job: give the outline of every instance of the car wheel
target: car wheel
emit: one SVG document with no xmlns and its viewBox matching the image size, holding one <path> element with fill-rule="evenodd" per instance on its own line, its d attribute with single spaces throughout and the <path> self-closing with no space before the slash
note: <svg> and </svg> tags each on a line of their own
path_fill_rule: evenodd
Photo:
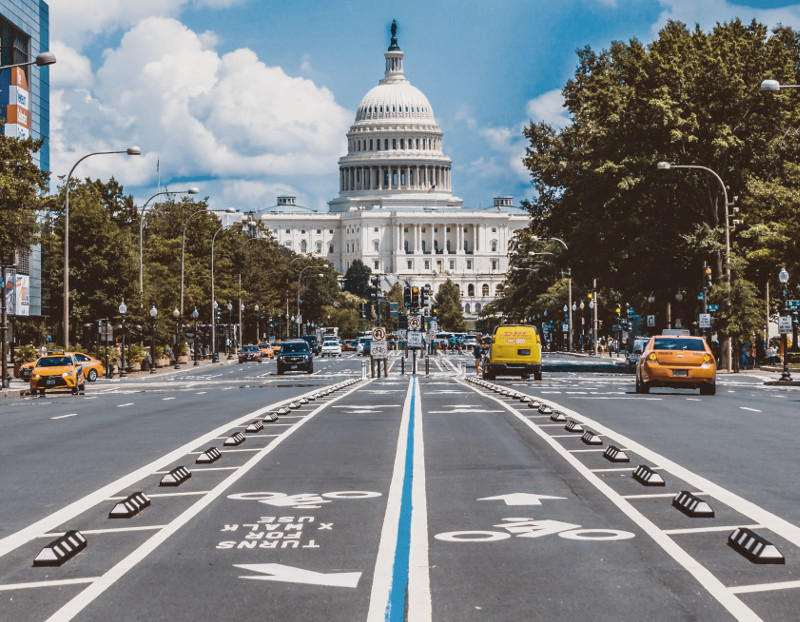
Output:
<svg viewBox="0 0 800 622">
<path fill-rule="evenodd" d="M 310 374 L 314 373 L 313 372 L 313 366 L 309 366 L 308 370 L 307 368 L 307 373 Z"/>
<path fill-rule="evenodd" d="M 98 375 L 96 370 L 94 369 L 90 369 L 88 373 L 87 378 L 90 382 L 95 382 L 96 380 Z"/>
<path fill-rule="evenodd" d="M 542 379 L 542 372 L 540 371 L 536 372 L 534 372 L 534 377 L 536 381 L 541 381 Z"/>
<path fill-rule="evenodd" d="M 715 395 L 716 391 L 716 387 L 714 383 L 709 385 L 701 385 L 700 390 L 700 395 Z"/>
<path fill-rule="evenodd" d="M 529 380 L 530 378 L 530 374 L 522 374 L 521 377 L 522 380 Z"/>
<path fill-rule="evenodd" d="M 642 392 L 641 389 L 641 384 L 637 373 L 636 377 L 635 386 L 635 393 L 639 394 Z"/>
<path fill-rule="evenodd" d="M 279 375 L 283 375 L 284 371 L 285 370 L 281 367 L 283 366 L 278 365 L 277 370 L 277 374 Z"/>
</svg>

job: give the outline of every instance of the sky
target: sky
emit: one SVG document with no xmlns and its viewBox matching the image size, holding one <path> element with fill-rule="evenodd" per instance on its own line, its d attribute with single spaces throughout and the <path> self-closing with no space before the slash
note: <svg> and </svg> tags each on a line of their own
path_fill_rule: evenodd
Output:
<svg viewBox="0 0 800 622">
<path fill-rule="evenodd" d="M 526 144 L 521 130 L 532 121 L 545 121 L 559 128 L 569 123 L 560 91 L 576 69 L 576 51 L 588 45 L 599 52 L 615 40 L 651 42 L 669 18 L 710 30 L 718 22 L 756 19 L 771 27 L 781 23 L 800 30 L 800 3 L 754 0 L 739 5 L 727 0 L 411 0 L 397 3 L 356 0 L 49 0 L 51 47 L 58 61 L 51 69 L 51 166 L 54 177 L 63 176 L 84 153 L 141 146 L 142 157 L 98 156 L 85 160 L 75 172 L 78 177 L 117 178 L 140 203 L 160 189 L 178 190 L 197 185 L 213 209 L 259 210 L 274 205 L 276 195 L 297 195 L 299 204 L 322 211 L 338 192 L 338 158 L 346 153 L 346 134 L 362 96 L 382 78 L 391 21 L 396 18 L 406 77 L 427 95 L 443 133 L 443 151 L 453 159 L 452 188 L 468 208 L 488 207 L 495 196 L 512 196 L 516 203 L 533 194 L 522 161 Z"/>
</svg>

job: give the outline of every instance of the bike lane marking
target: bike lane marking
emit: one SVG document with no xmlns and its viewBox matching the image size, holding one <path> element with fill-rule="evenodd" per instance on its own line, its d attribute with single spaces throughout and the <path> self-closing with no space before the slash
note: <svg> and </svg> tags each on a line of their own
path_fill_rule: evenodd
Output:
<svg viewBox="0 0 800 622">
<path fill-rule="evenodd" d="M 425 491 L 425 466 L 420 393 L 416 376 L 412 375 L 409 380 L 398 437 L 397 448 L 373 577 L 367 621 L 372 622 L 425 622 L 431 620 L 431 603 L 428 552 L 427 511 Z"/>
<path fill-rule="evenodd" d="M 194 503 L 115 565 L 71 599 L 48 618 L 48 622 L 62 622 L 71 620 L 162 544 L 213 502 L 295 432 L 314 417 L 331 403 L 348 396 L 366 384 L 362 383 L 354 386 L 341 395 L 335 397 L 329 402 L 319 405 L 303 419 L 294 424 L 248 460 L 218 484 L 205 496 Z"/>
<path fill-rule="evenodd" d="M 668 554 L 690 574 L 730 613 L 738 620 L 761 621 L 760 617 L 741 600 L 710 571 L 681 547 L 661 529 L 595 474 L 564 447 L 561 443 L 500 398 L 495 397 L 484 392 L 461 379 L 455 379 L 459 383 L 471 388 L 477 393 L 502 405 L 521 422 L 552 447 L 557 453 L 633 522 L 638 526 Z M 674 466 L 686 474 L 679 477 L 695 486 L 710 491 L 709 485 L 715 489 L 719 487 L 658 455 L 624 436 L 614 433 L 608 428 L 568 408 L 557 405 L 565 414 L 583 420 L 602 434 L 613 436 L 637 453 L 669 470 Z M 736 506 L 731 506 L 740 511 Z"/>
</svg>

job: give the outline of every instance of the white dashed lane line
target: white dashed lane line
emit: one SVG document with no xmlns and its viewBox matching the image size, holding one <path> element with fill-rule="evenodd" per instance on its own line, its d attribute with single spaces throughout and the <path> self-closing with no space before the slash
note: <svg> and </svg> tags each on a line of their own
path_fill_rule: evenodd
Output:
<svg viewBox="0 0 800 622">
<path fill-rule="evenodd" d="M 161 399 L 163 400 L 161 401 L 165 401 L 174 400 L 177 398 L 173 397 L 165 397 Z"/>
<path fill-rule="evenodd" d="M 752 408 L 743 406 L 738 407 L 742 410 L 759 413 L 762 413 L 762 410 Z"/>
<path fill-rule="evenodd" d="M 78 415 L 78 413 L 70 413 L 72 414 L 68 414 L 52 417 L 51 416 L 51 420 L 57 420 L 65 418 L 73 417 Z"/>
<path fill-rule="evenodd" d="M 126 407 L 134 405 L 134 403 L 132 402 L 130 403 L 125 403 L 117 405 L 117 407 L 122 408 L 122 407 Z"/>
</svg>

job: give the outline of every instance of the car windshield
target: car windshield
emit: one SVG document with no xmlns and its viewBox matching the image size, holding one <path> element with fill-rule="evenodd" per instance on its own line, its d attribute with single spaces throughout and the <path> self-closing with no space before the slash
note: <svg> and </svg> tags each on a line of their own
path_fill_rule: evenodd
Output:
<svg viewBox="0 0 800 622">
<path fill-rule="evenodd" d="M 323 342 L 323 346 L 334 346 L 338 345 L 338 342 L 333 340 L 327 340 Z"/>
<path fill-rule="evenodd" d="M 43 358 L 38 361 L 36 366 L 41 367 L 48 367 L 69 366 L 73 365 L 71 357 L 63 356 L 65 357 L 47 357 Z"/>
<path fill-rule="evenodd" d="M 693 351 L 706 351 L 702 339 L 670 338 L 655 338 L 654 350 L 670 350 Z"/>
<path fill-rule="evenodd" d="M 284 343 L 281 347 L 281 353 L 307 353 L 309 350 L 308 344 L 304 342 L 297 342 L 293 343 Z"/>
<path fill-rule="evenodd" d="M 251 345 L 247 345 L 242 347 L 243 351 L 258 351 L 259 349 L 259 347 L 257 346 Z"/>
</svg>

